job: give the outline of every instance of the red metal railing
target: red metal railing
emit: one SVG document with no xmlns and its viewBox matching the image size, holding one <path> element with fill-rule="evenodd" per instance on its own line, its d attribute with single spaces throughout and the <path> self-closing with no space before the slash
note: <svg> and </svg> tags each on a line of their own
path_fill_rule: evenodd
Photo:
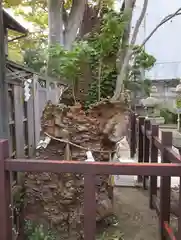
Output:
<svg viewBox="0 0 181 240">
<path fill-rule="evenodd" d="M 160 197 L 158 197 L 157 176 L 150 176 L 149 187 L 148 186 L 148 175 L 144 174 L 144 175 L 139 174 L 138 177 L 138 181 L 143 183 L 143 187 L 146 191 L 149 188 L 149 196 L 150 194 L 149 203 L 151 209 L 155 209 L 159 217 L 160 222 L 161 238 L 162 240 L 167 239 L 181 239 L 181 230 L 180 226 L 181 222 L 181 188 L 180 186 L 179 193 L 180 191 L 179 206 L 173 205 L 171 206 L 170 200 L 171 190 L 171 175 L 163 176 L 161 179 L 160 193 Z M 144 164 L 149 162 L 153 164 L 158 164 L 158 154 L 160 150 L 161 164 L 171 164 L 170 167 L 174 163 L 181 164 L 181 156 L 175 153 L 172 149 L 172 132 L 161 132 L 161 141 L 158 137 L 159 131 L 159 125 L 151 125 L 150 121 L 142 117 L 137 118 L 135 128 L 138 127 L 138 144 L 136 138 L 136 134 L 133 134 L 132 137 L 133 145 L 137 148 L 138 160 L 139 163 L 144 163 Z M 175 237 L 172 230 L 169 226 L 170 218 L 170 213 L 171 213 L 178 217 L 178 232 Z"/>
<path fill-rule="evenodd" d="M 169 225 L 170 215 L 171 210 L 170 203 L 170 182 L 171 176 L 177 176 L 181 177 L 181 171 L 180 156 L 176 155 L 171 149 L 172 143 L 172 138 L 171 133 L 163 132 L 162 135 L 162 142 L 158 138 L 158 126 L 154 125 L 151 126 L 149 122 L 144 120 L 143 118 L 139 118 L 139 122 L 138 157 L 139 163 L 135 164 L 107 163 L 100 162 L 90 163 L 86 162 L 41 160 L 27 159 L 8 159 L 8 142 L 5 140 L 0 140 L 0 219 L 1 225 L 0 240 L 12 240 L 12 224 L 10 204 L 11 204 L 11 189 L 10 178 L 11 172 L 30 172 L 77 173 L 84 174 L 84 232 L 85 240 L 95 240 L 96 230 L 96 210 L 95 187 L 95 176 L 99 174 L 122 175 L 138 175 L 143 181 L 144 188 L 147 189 L 147 179 L 150 175 L 150 185 L 149 189 L 150 193 L 150 207 L 156 209 L 159 218 L 160 232 L 161 240 L 165 240 L 166 238 L 180 240 L 181 238 L 181 187 L 180 190 L 180 195 L 179 206 L 175 209 L 178 219 L 178 231 L 175 237 Z M 161 176 L 160 198 L 157 197 L 157 176 Z M 157 163 L 158 155 L 158 148 L 161 152 L 162 163 Z M 135 140 L 136 138 L 136 130 L 135 132 Z M 136 139 L 135 141 L 135 148 L 136 146 Z"/>
</svg>

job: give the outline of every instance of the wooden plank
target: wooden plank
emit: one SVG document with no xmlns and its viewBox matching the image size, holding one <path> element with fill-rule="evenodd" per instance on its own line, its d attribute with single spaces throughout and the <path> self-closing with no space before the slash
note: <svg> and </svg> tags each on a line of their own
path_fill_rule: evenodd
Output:
<svg viewBox="0 0 181 240">
<path fill-rule="evenodd" d="M 14 99 L 15 117 L 15 128 L 16 146 L 16 158 L 24 158 L 25 154 L 24 153 L 24 147 L 25 143 L 24 136 L 24 126 L 23 121 L 24 117 L 23 100 L 23 91 L 22 87 L 18 86 L 14 86 Z"/>
<path fill-rule="evenodd" d="M 38 76 L 34 75 L 33 80 L 33 101 L 34 117 L 34 122 L 35 138 L 35 145 L 36 147 L 40 139 L 40 127 L 41 127 L 40 123 L 40 119 L 39 102 L 39 89 Z"/>
<path fill-rule="evenodd" d="M 7 101 L 8 115 L 8 119 L 9 125 L 8 132 L 9 148 L 9 155 L 11 156 L 14 150 L 13 149 L 13 140 L 11 134 L 12 136 L 12 128 L 14 123 L 13 116 L 12 100 L 11 99 L 13 94 L 12 93 L 12 88 L 10 88 L 11 90 L 10 92 L 8 88 L 7 97 Z"/>
<path fill-rule="evenodd" d="M 33 96 L 31 96 L 27 103 L 27 118 L 28 134 L 28 157 L 32 157 L 34 153 L 35 149 L 35 134 L 34 117 L 34 109 L 33 100 Z"/>
</svg>

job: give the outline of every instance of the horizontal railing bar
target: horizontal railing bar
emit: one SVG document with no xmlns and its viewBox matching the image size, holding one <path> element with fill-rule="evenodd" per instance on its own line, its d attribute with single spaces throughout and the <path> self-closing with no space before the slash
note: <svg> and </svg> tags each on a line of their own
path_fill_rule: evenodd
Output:
<svg viewBox="0 0 181 240">
<path fill-rule="evenodd" d="M 70 161 L 59 161 L 61 160 L 56 161 L 52 160 L 37 160 L 27 159 L 23 160 L 13 159 L 6 159 L 5 162 L 5 170 L 9 171 L 22 172 L 44 172 L 61 173 L 65 173 L 72 172 L 70 173 L 91 174 L 98 174 L 96 175 L 102 174 L 131 175 L 154 176 L 181 176 L 181 164 L 166 164 L 162 163 L 160 164 L 154 163 L 156 164 L 150 163 L 128 163 L 124 164 L 120 163 L 116 163 L 94 162 L 90 163 L 86 162 Z"/>
</svg>

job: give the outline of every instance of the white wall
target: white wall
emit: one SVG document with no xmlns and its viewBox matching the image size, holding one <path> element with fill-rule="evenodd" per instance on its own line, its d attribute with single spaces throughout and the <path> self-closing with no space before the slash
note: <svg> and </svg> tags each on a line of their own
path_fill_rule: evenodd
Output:
<svg viewBox="0 0 181 240">
<path fill-rule="evenodd" d="M 164 79 L 177 78 L 181 77 L 181 15 L 176 17 L 162 26 L 157 31 L 147 43 L 145 46 L 146 51 L 151 54 L 154 55 L 157 60 L 154 68 L 147 74 L 149 78 L 156 79 Z M 181 0 L 174 0 L 170 1 L 166 0 L 149 0 L 148 8 L 145 19 L 140 29 L 137 40 L 137 43 L 140 44 L 146 36 L 150 35 L 149 34 L 162 19 L 169 14 L 174 12 L 181 7 Z M 133 27 L 139 15 L 143 4 L 143 0 L 137 0 L 136 7 L 134 11 L 133 20 Z"/>
</svg>

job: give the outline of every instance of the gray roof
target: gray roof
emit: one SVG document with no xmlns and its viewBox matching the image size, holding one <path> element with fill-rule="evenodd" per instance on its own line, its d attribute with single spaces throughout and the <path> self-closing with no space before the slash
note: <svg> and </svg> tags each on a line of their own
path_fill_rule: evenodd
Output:
<svg viewBox="0 0 181 240">
<path fill-rule="evenodd" d="M 27 68 L 27 67 L 20 64 L 18 64 L 12 61 L 6 59 L 6 82 L 12 84 L 10 83 L 18 84 L 16 83 L 20 84 L 26 79 L 31 78 L 34 74 L 38 76 L 39 81 L 52 82 L 56 82 L 60 84 L 61 85 L 67 86 L 71 85 L 69 84 L 65 81 L 54 78 L 49 77 L 45 75 L 43 75 L 34 71 L 34 70 Z"/>
<path fill-rule="evenodd" d="M 25 28 L 16 20 L 3 9 L 3 20 L 4 26 L 6 29 L 10 29 L 18 32 L 23 34 L 27 34 L 28 32 L 29 31 Z"/>
</svg>

